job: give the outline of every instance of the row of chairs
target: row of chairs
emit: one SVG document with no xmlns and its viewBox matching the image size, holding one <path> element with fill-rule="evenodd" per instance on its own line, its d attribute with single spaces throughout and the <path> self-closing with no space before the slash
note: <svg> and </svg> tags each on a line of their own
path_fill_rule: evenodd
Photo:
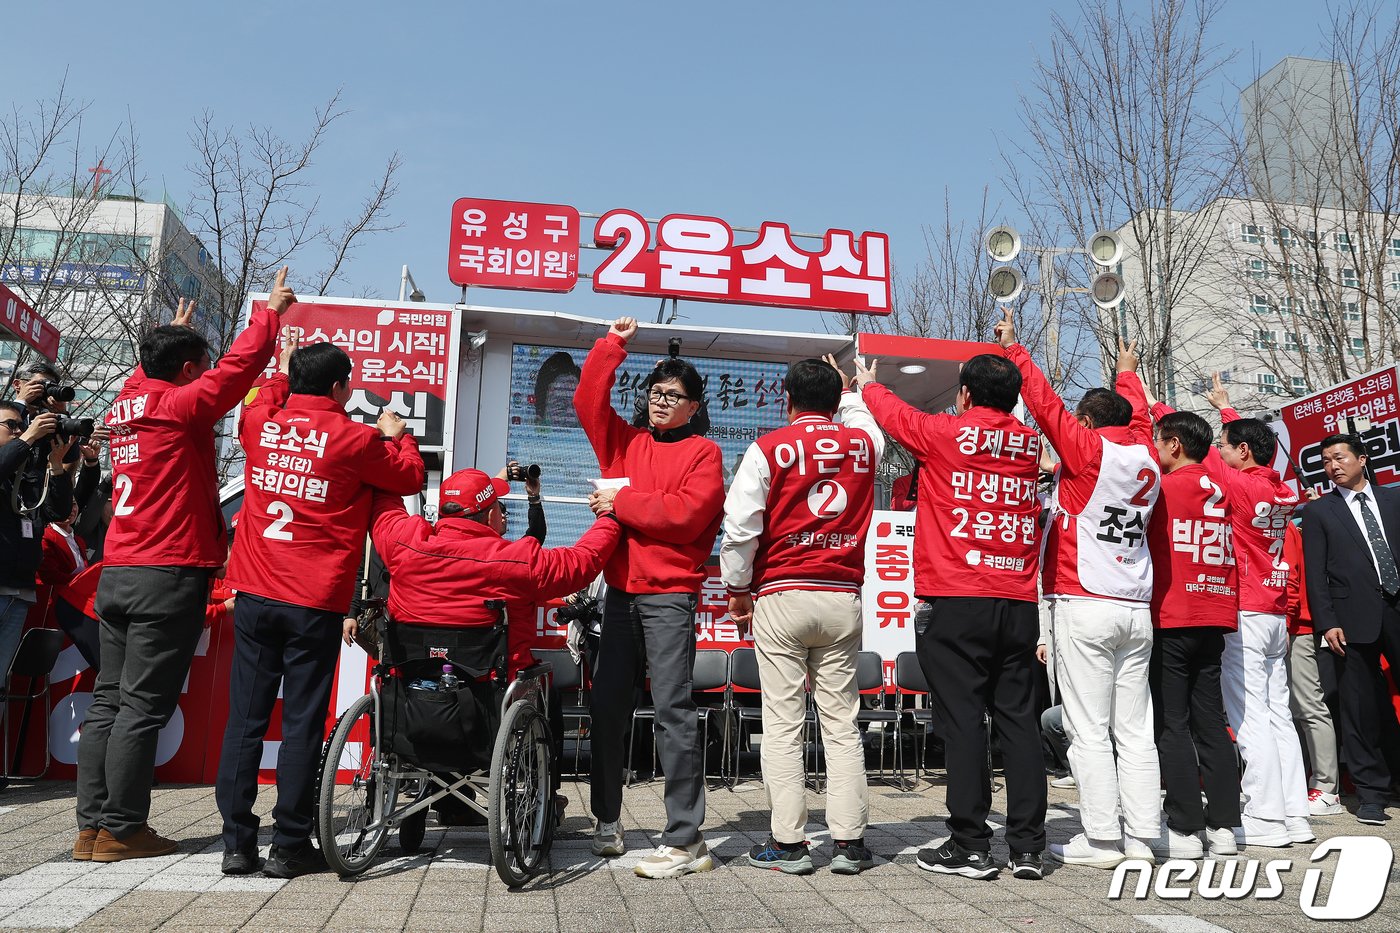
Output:
<svg viewBox="0 0 1400 933">
<path fill-rule="evenodd" d="M 857 687 L 863 696 L 879 698 L 874 708 L 861 707 L 857 722 L 866 730 L 877 725 L 880 732 L 878 777 L 906 790 L 916 787 L 922 776 L 932 712 L 928 707 L 928 687 L 914 652 L 901 652 L 895 663 L 894 694 L 886 690 L 883 661 L 877 653 L 861 651 L 857 660 Z M 755 649 L 745 647 L 732 651 L 707 649 L 697 650 L 691 687 L 697 697 L 701 728 L 708 734 L 711 720 L 719 719 L 723 744 L 718 776 L 722 785 L 733 789 L 744 777 L 740 764 L 741 750 L 755 723 L 761 727 L 762 711 L 759 705 L 743 703 L 740 697 L 760 695 L 761 689 Z M 585 665 L 575 663 L 566 650 L 534 650 L 535 658 L 553 665 L 555 689 L 562 692 L 564 721 L 575 723 L 580 732 L 592 719 L 586 700 L 588 686 Z M 820 717 L 809 690 L 804 721 L 804 746 L 808 777 L 820 791 L 824 778 L 818 746 L 821 732 Z M 652 773 L 656 772 L 655 742 L 655 709 L 648 701 L 635 708 L 627 759 L 632 762 L 639 725 L 650 719 L 653 731 Z M 915 749 L 912 777 L 905 763 L 904 732 L 912 732 Z M 885 738 L 891 739 L 893 769 L 885 771 Z M 579 773 L 582 741 L 574 749 L 574 773 Z M 708 741 L 701 766 L 708 775 Z M 914 697 L 914 706 L 903 708 L 903 697 Z"/>
</svg>

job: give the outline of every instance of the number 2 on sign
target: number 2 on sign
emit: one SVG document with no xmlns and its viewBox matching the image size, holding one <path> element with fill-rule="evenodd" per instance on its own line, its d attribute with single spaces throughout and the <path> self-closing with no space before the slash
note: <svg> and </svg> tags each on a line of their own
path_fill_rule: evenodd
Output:
<svg viewBox="0 0 1400 933">
<path fill-rule="evenodd" d="M 266 511 L 268 515 L 273 516 L 274 520 L 263 530 L 263 536 L 270 539 L 286 541 L 293 541 L 293 533 L 285 528 L 293 521 L 293 511 L 290 505 L 282 501 L 274 500 L 268 504 Z"/>
</svg>

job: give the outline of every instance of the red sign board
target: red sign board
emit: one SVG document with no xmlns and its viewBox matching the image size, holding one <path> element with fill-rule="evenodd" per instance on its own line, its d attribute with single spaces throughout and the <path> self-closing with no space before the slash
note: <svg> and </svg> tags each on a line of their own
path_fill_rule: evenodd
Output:
<svg viewBox="0 0 1400 933">
<path fill-rule="evenodd" d="M 1400 482 L 1400 374 L 1395 366 L 1389 366 L 1326 389 L 1309 397 L 1283 406 L 1279 434 L 1298 472 L 1287 471 L 1286 478 L 1298 480 L 1303 488 L 1316 487 L 1324 489 L 1331 487 L 1322 466 L 1320 442 L 1329 435 L 1348 432 L 1348 418 L 1369 420 L 1370 427 L 1358 432 L 1367 446 L 1369 464 L 1376 472 L 1377 481 L 1383 485 Z"/>
<path fill-rule="evenodd" d="M 579 213 L 575 208 L 564 205 L 463 198 L 453 204 L 449 257 L 449 279 L 458 285 L 560 292 L 571 291 L 577 282 L 579 249 Z"/>
<path fill-rule="evenodd" d="M 765 222 L 753 243 L 736 245 L 733 229 L 720 218 L 675 214 L 663 218 L 657 226 L 657 248 L 647 249 L 651 233 L 645 219 L 630 210 L 614 209 L 599 219 L 595 232 L 595 244 L 615 249 L 594 273 L 594 290 L 600 292 L 873 314 L 889 314 L 891 307 L 887 236 L 871 232 L 858 237 L 845 230 L 828 230 L 822 251 L 812 254 L 795 246 L 787 224 Z"/>
<path fill-rule="evenodd" d="M 26 344 L 51 362 L 55 362 L 58 356 L 60 333 L 6 286 L 0 284 L 0 328 Z"/>
<path fill-rule="evenodd" d="M 450 312 L 411 305 L 388 307 L 370 304 L 343 304 L 314 300 L 296 303 L 282 317 L 283 325 L 301 328 L 303 345 L 328 341 L 348 352 L 353 364 L 350 386 L 353 393 L 345 408 L 352 418 L 372 426 L 385 406 L 407 420 L 409 430 L 424 448 L 442 448 L 450 394 L 455 394 L 455 385 L 449 388 L 450 362 L 454 357 L 454 316 Z M 265 306 L 265 299 L 251 302 L 255 310 Z M 275 359 L 266 372 L 272 373 Z"/>
<path fill-rule="evenodd" d="M 593 245 L 611 251 L 593 274 L 595 292 L 842 312 L 887 315 L 892 309 L 888 237 L 883 233 L 827 230 L 820 250 L 810 251 L 797 246 L 786 223 L 764 222 L 750 243 L 737 243 L 733 228 L 721 218 L 686 214 L 670 214 L 656 224 L 654 249 L 650 223 L 634 210 L 613 209 L 597 220 Z M 578 276 L 579 212 L 569 206 L 463 198 L 454 203 L 450 240 L 449 277 L 457 285 L 565 292 L 572 290 Z"/>
</svg>

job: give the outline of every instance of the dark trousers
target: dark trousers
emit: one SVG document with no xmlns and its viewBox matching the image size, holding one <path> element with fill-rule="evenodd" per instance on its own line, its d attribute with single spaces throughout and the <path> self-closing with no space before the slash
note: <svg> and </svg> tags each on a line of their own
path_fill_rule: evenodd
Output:
<svg viewBox="0 0 1400 933">
<path fill-rule="evenodd" d="M 667 846 L 690 846 L 700 838 L 705 811 L 705 786 L 702 766 L 703 744 L 692 687 L 695 652 L 694 618 L 696 594 L 631 594 L 609 587 L 605 600 L 600 646 L 593 677 L 591 700 L 592 727 L 591 806 L 595 818 L 603 822 L 615 822 L 621 813 L 626 734 L 636 702 L 637 688 L 649 672 L 653 705 L 656 711 L 657 755 L 665 774 L 666 825 L 660 841 Z"/>
<path fill-rule="evenodd" d="M 234 611 L 235 650 L 230 677 L 230 706 L 216 782 L 216 800 L 223 819 L 223 842 L 226 851 L 248 851 L 256 848 L 259 820 L 254 811 L 264 739 L 280 686 L 282 690 L 282 736 L 276 764 L 277 801 L 272 812 L 275 825 L 272 841 L 275 846 L 296 848 L 308 843 L 313 825 L 316 781 L 344 614 L 299 606 L 240 592 Z"/>
<path fill-rule="evenodd" d="M 1341 732 L 1343 757 L 1354 783 L 1359 801 L 1364 804 L 1387 804 L 1394 771 L 1387 752 L 1400 745 L 1400 734 L 1386 676 L 1381 668 L 1381 656 L 1385 657 L 1394 676 L 1400 677 L 1397 666 L 1400 661 L 1400 614 L 1393 605 L 1383 607 L 1379 638 L 1372 642 L 1348 641 L 1340 666 L 1338 690 L 1341 710 Z M 1318 654 L 1331 651 L 1324 646 Z"/>
<path fill-rule="evenodd" d="M 77 818 L 79 829 L 105 829 L 118 839 L 126 838 L 146 824 L 149 816 L 158 734 L 172 717 L 203 629 L 210 571 L 205 568 L 142 567 L 107 567 L 101 575 L 95 607 L 102 620 L 99 632 L 101 665 L 81 732 L 78 749 Z"/>
<path fill-rule="evenodd" d="M 986 821 L 992 804 L 984 716 L 990 710 L 1003 757 L 1008 796 L 1006 840 L 1013 852 L 1038 853 L 1044 849 L 1047 791 L 1035 694 L 1035 651 L 1038 634 L 1037 604 L 1001 598 L 930 597 L 927 627 L 917 635 L 915 650 L 929 686 L 934 729 L 944 740 L 948 779 L 947 804 L 950 814 L 946 824 L 954 840 L 968 850 L 989 852 L 992 832 Z"/>
<path fill-rule="evenodd" d="M 1221 660 L 1224 644 L 1224 630 L 1216 628 L 1157 629 L 1149 668 L 1160 768 L 1166 794 L 1163 806 L 1170 828 L 1187 835 L 1209 828 L 1233 827 L 1240 824 L 1240 776 L 1234 745 L 1229 735 L 1221 687 Z M 1202 787 L 1208 802 L 1203 806 L 1201 799 Z"/>
</svg>

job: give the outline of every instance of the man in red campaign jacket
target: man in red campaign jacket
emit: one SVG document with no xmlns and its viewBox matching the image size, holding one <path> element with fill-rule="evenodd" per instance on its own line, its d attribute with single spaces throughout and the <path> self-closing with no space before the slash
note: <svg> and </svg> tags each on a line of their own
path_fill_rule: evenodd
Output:
<svg viewBox="0 0 1400 933">
<path fill-rule="evenodd" d="M 344 350 L 328 342 L 297 348 L 295 335 L 284 342 L 279 369 L 244 407 L 238 436 L 245 453 L 245 497 L 225 583 L 238 594 L 234 615 L 234 653 L 229 682 L 230 705 L 216 780 L 216 799 L 223 818 L 223 873 L 237 876 L 262 869 L 272 877 L 289 878 L 324 868 L 323 856 L 311 844 L 319 760 L 341 637 L 349 607 L 369 525 L 372 494 L 378 491 L 401 496 L 421 491 L 425 465 L 401 418 L 387 410 L 379 416 L 378 430 L 351 419 L 344 408 L 351 395 L 352 360 Z M 266 866 L 258 856 L 259 817 L 254 813 L 263 742 L 280 689 L 282 698 L 281 739 L 277 754 L 277 803 L 272 812 L 275 828 Z"/>
<path fill-rule="evenodd" d="M 1221 661 L 1225 636 L 1236 629 L 1238 585 L 1232 537 L 1229 498 L 1201 463 L 1213 448 L 1210 424 L 1192 412 L 1165 414 L 1156 426 L 1154 440 L 1162 472 L 1161 493 L 1148 528 L 1154 575 L 1152 610 L 1155 634 L 1150 673 L 1167 829 L 1152 849 L 1158 857 L 1195 859 L 1205 854 L 1199 834 L 1205 831 L 1212 857 L 1237 853 L 1233 829 L 1240 822 L 1240 779 L 1233 744 L 1229 736 L 1221 689 Z M 1202 788 L 1208 801 L 1203 808 Z"/>
<path fill-rule="evenodd" d="M 1239 582 L 1238 631 L 1226 635 L 1222 666 L 1222 686 L 1226 709 L 1245 768 L 1241 786 L 1246 800 L 1236 839 L 1246 845 L 1281 847 L 1314 839 L 1308 820 L 1310 811 L 1300 743 L 1290 715 L 1286 657 L 1288 649 L 1286 613 L 1289 569 L 1283 555 L 1285 531 L 1298 499 L 1270 466 L 1277 450 L 1276 436 L 1258 419 L 1244 419 L 1233 409 L 1217 374 L 1206 397 L 1222 414 L 1222 432 L 1203 463 L 1231 503 L 1232 538 L 1235 549 Z M 1158 402 L 1152 409 L 1158 420 L 1173 409 Z"/>
<path fill-rule="evenodd" d="M 991 828 L 986 823 L 991 804 L 984 719 L 990 710 L 1000 736 L 1007 777 L 1007 842 L 1011 850 L 1009 866 L 1017 877 L 1040 878 L 1047 794 L 1035 696 L 1038 544 L 1036 487 L 1040 446 L 1039 436 L 1012 415 L 1023 380 L 1014 366 L 997 354 L 981 354 L 963 363 L 954 414 L 926 414 L 902 401 L 877 381 L 874 361 L 868 370 L 858 361 L 855 382 L 877 423 L 920 462 L 915 518 L 914 591 L 927 605 L 928 624 L 915 632 L 918 659 L 931 690 L 934 727 L 946 747 L 950 841 L 938 848 L 920 849 L 916 861 L 925 870 L 986 880 L 1000 872 L 990 855 Z"/>
<path fill-rule="evenodd" d="M 532 663 L 530 648 L 538 604 L 574 593 L 595 579 L 621 539 L 622 529 L 613 517 L 601 516 L 573 547 L 543 548 L 533 536 L 505 539 L 505 515 L 499 500 L 510 491 L 508 482 L 471 468 L 454 473 L 441 484 L 437 525 L 408 514 L 400 497 L 376 492 L 370 536 L 391 577 L 387 607 L 404 650 L 413 656 L 430 657 L 433 648 L 461 648 L 475 658 L 474 667 L 490 668 L 495 644 L 488 631 L 498 617 L 484 605 L 487 600 L 504 600 L 508 622 L 508 671 L 510 675 Z"/>
<path fill-rule="evenodd" d="M 1049 603 L 1053 645 L 1072 770 L 1079 790 L 1083 831 L 1064 845 L 1051 844 L 1050 855 L 1067 863 L 1109 869 L 1127 858 L 1151 858 L 1151 846 L 1160 834 L 1160 770 L 1153 732 L 1152 700 L 1148 676 L 1153 643 L 1151 617 L 1152 565 L 1145 531 L 1160 490 L 1160 477 L 1151 438 L 1146 402 L 1137 376 L 1135 347 L 1120 344 L 1116 390 L 1098 388 L 1087 391 L 1072 415 L 1016 338 L 1010 309 L 996 328 L 1006 357 L 1016 364 L 1023 378 L 1022 400 L 1060 458 L 1049 502 L 1042 588 Z"/>
<path fill-rule="evenodd" d="M 1312 766 L 1307 779 L 1310 816 L 1329 816 L 1344 812 L 1338 793 L 1340 775 L 1336 734 L 1330 710 L 1326 703 L 1318 665 L 1319 636 L 1315 631 L 1308 603 L 1302 534 L 1293 520 L 1286 529 L 1284 557 L 1289 569 L 1287 613 L 1289 645 L 1287 660 L 1290 712 L 1307 746 L 1307 760 Z"/>
<path fill-rule="evenodd" d="M 214 368 L 206 340 L 190 326 L 195 306 L 181 301 L 174 324 L 154 328 L 140 343 L 140 366 L 125 383 L 107 415 L 113 471 L 113 519 L 105 540 L 104 565 L 95 606 L 104 623 L 100 628 L 102 666 L 83 725 L 78 750 L 77 812 L 78 836 L 73 849 L 74 859 L 104 862 L 165 855 L 175 851 L 176 843 L 155 833 L 147 823 L 158 732 L 172 717 L 202 631 L 210 573 L 225 563 L 228 548 L 219 505 L 214 426 L 248 392 L 274 353 L 280 314 L 296 301 L 281 269 L 266 307 L 253 312 L 247 327 Z"/>
<path fill-rule="evenodd" d="M 873 857 L 863 842 L 868 813 L 864 752 L 856 720 L 860 699 L 855 672 L 863 631 L 860 588 L 865 575 L 865 543 L 873 509 L 875 471 L 884 448 L 884 437 L 860 398 L 829 356 L 826 362 L 812 358 L 791 364 L 784 380 L 789 426 L 767 433 L 749 446 L 727 493 L 720 567 L 729 592 L 729 614 L 743 630 L 752 617 L 763 703 L 762 767 L 772 812 L 770 839 L 751 850 L 749 860 L 754 866 L 807 875 L 813 871 L 804 831 L 808 815 L 803 754 L 807 676 L 821 719 L 828 775 L 826 818 L 833 839 L 832 871 L 853 875 L 873 865 Z M 842 424 L 831 420 L 839 408 Z"/>
<path fill-rule="evenodd" d="M 596 515 L 613 514 L 623 527 L 623 539 L 604 570 L 607 584 L 598 661 L 593 674 L 591 804 L 596 823 L 592 852 L 609 858 L 625 853 L 621 824 L 625 733 L 631 720 L 638 686 L 649 672 L 658 735 L 657 752 L 665 774 L 666 823 L 658 850 L 635 867 L 641 877 L 666 878 L 714 868 L 701 832 L 705 809 L 702 736 L 691 688 L 695 649 L 694 616 L 705 569 L 721 521 L 724 496 L 722 454 L 717 444 L 696 434 L 690 423 L 703 402 L 704 386 L 693 365 L 676 358 L 660 361 L 646 377 L 648 425 L 635 428 L 616 413 L 610 400 L 616 372 L 627 357 L 626 344 L 638 331 L 634 318 L 615 320 L 606 336 L 596 342 L 585 361 L 574 401 L 579 420 L 598 458 L 602 479 L 589 501 Z"/>
</svg>

